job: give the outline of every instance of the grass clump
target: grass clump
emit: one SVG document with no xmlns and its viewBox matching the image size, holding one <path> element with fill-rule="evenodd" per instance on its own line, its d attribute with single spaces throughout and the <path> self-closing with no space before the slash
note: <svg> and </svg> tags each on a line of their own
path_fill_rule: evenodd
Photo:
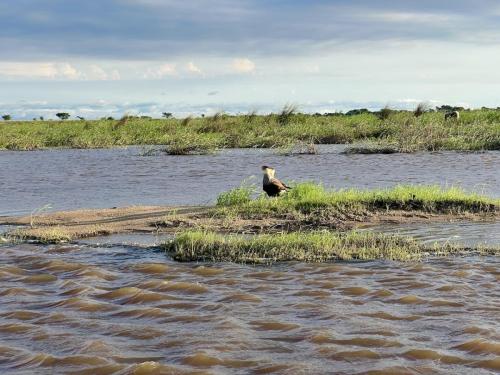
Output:
<svg viewBox="0 0 500 375">
<path fill-rule="evenodd" d="M 319 153 L 318 149 L 313 138 L 307 141 L 303 140 L 297 141 L 293 141 L 288 143 L 287 144 L 285 140 L 285 143 L 281 145 L 277 145 L 276 152 L 279 155 L 285 156 L 300 155 L 315 155 Z"/>
<path fill-rule="evenodd" d="M 345 154 L 392 154 L 400 152 L 396 146 L 390 144 L 386 144 L 373 142 L 364 142 L 366 143 L 355 144 L 347 147 L 343 152 Z"/>
<path fill-rule="evenodd" d="M 492 199 L 472 193 L 468 193 L 457 187 L 443 188 L 436 186 L 422 186 L 400 185 L 392 188 L 371 190 L 346 189 L 329 191 L 322 186 L 311 183 L 302 183 L 297 185 L 285 195 L 277 199 L 270 199 L 263 197 L 225 208 L 233 213 L 246 218 L 254 218 L 310 215 L 320 217 L 324 215 L 332 215 L 337 217 L 370 212 L 398 210 L 442 214 L 458 214 L 471 213 L 476 214 L 496 212 L 500 206 L 500 201 Z"/>
<path fill-rule="evenodd" d="M 245 204 L 251 202 L 252 196 L 255 191 L 255 186 L 242 184 L 241 186 L 220 194 L 217 199 L 216 205 L 219 207 L 227 207 Z"/>
<path fill-rule="evenodd" d="M 415 117 L 419 117 L 428 112 L 430 108 L 428 104 L 423 102 L 418 104 L 413 113 Z"/>
<path fill-rule="evenodd" d="M 298 107 L 292 104 L 288 104 L 283 107 L 283 108 L 277 117 L 277 122 L 281 125 L 287 125 L 298 111 Z"/>
<path fill-rule="evenodd" d="M 405 261 L 419 259 L 423 250 L 422 245 L 412 239 L 369 232 L 349 232 L 345 233 L 331 232 L 299 232 L 275 234 L 264 234 L 251 236 L 235 235 L 223 235 L 212 232 L 196 231 L 189 231 L 181 234 L 164 245 L 165 249 L 178 261 L 205 261 L 251 263 L 270 263 L 280 261 L 323 262 L 327 261 L 360 259 L 364 260 L 381 259 Z"/>
<path fill-rule="evenodd" d="M 216 153 L 219 147 L 219 140 L 214 137 L 206 137 L 194 136 L 188 134 L 184 137 L 175 138 L 167 147 L 165 151 L 168 155 L 207 155 Z"/>
</svg>

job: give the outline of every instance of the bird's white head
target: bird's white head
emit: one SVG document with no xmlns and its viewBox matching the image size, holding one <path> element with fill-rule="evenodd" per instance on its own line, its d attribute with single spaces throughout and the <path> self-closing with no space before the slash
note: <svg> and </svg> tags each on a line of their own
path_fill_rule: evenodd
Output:
<svg viewBox="0 0 500 375">
<path fill-rule="evenodd" d="M 262 170 L 264 174 L 271 178 L 274 178 L 275 173 L 275 169 L 268 166 L 262 166 Z"/>
</svg>

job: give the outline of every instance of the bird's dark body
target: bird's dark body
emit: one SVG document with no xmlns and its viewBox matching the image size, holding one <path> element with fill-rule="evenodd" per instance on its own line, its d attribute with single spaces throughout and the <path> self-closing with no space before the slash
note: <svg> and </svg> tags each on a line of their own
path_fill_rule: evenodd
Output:
<svg viewBox="0 0 500 375">
<path fill-rule="evenodd" d="M 263 186 L 263 190 L 265 191 L 267 195 L 271 197 L 275 197 L 279 196 L 282 190 L 277 186 L 274 184 L 264 184 Z"/>
<path fill-rule="evenodd" d="M 272 168 L 267 166 L 263 166 L 262 169 L 264 171 L 263 184 L 263 189 L 267 194 L 268 196 L 273 197 L 279 197 L 282 192 L 286 192 L 290 188 L 285 184 L 278 179 L 274 177 L 276 171 Z"/>
</svg>

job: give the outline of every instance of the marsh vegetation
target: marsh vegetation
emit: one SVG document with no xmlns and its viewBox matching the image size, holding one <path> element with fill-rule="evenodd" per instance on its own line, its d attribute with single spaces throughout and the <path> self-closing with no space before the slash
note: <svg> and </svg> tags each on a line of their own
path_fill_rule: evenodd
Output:
<svg viewBox="0 0 500 375">
<path fill-rule="evenodd" d="M 271 263 L 279 261 L 326 262 L 345 260 L 374 260 L 379 259 L 401 261 L 419 260 L 424 256 L 433 255 L 440 256 L 464 253 L 471 250 L 449 244 L 437 245 L 426 247 L 412 238 L 379 233 L 351 231 L 345 232 L 316 231 L 252 235 L 252 236 L 236 234 L 224 235 L 215 232 L 199 231 L 187 231 L 164 244 L 164 248 L 176 261 L 200 261 L 250 263 Z M 477 254 L 500 255 L 500 248 L 479 248 L 473 250 Z"/>
<path fill-rule="evenodd" d="M 178 119 L 170 117 L 155 119 L 139 117 L 125 117 L 120 120 L 106 119 L 102 120 L 28 121 L 24 122 L 12 121 L 0 123 L 0 149 L 27 150 L 56 147 L 79 148 L 101 148 L 131 145 L 165 145 L 171 154 L 208 153 L 221 148 L 275 148 L 286 151 L 298 147 L 300 152 L 315 153 L 311 144 L 365 144 L 369 142 L 386 146 L 397 152 L 452 150 L 471 151 L 500 149 L 500 110 L 475 110 L 462 112 L 459 120 L 445 120 L 443 112 L 428 112 L 422 109 L 414 112 L 385 109 L 379 113 L 361 112 L 349 115 L 314 115 L 297 113 L 295 109 L 287 107 L 279 114 L 258 115 L 254 112 L 244 115 L 231 115 L 219 113 L 209 117 Z"/>
<path fill-rule="evenodd" d="M 273 234 L 264 234 L 251 236 L 235 235 L 223 235 L 212 232 L 200 231 L 189 231 L 179 235 L 174 239 L 165 244 L 166 251 L 172 254 L 174 259 L 180 261 L 227 261 L 243 263 L 266 263 L 278 261 L 290 261 L 321 262 L 337 260 L 365 259 L 376 259 L 380 258 L 398 260 L 418 259 L 423 248 L 416 242 L 410 239 L 380 234 L 355 232 L 340 233 L 336 232 L 300 232 Z"/>
</svg>

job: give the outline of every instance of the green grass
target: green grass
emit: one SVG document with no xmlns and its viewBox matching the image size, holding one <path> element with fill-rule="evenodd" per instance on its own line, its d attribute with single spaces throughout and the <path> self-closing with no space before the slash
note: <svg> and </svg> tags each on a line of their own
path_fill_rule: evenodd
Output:
<svg viewBox="0 0 500 375">
<path fill-rule="evenodd" d="M 253 194 L 255 190 L 255 186 L 242 184 L 240 187 L 227 191 L 229 192 L 224 192 L 219 195 L 217 199 L 216 205 L 220 207 L 227 207 L 240 205 L 250 203 Z"/>
<path fill-rule="evenodd" d="M 249 236 L 239 235 L 223 235 L 212 232 L 196 231 L 189 231 L 181 234 L 164 245 L 165 250 L 177 261 L 205 261 L 251 263 L 269 263 L 279 261 L 323 262 L 327 261 L 360 259 L 364 260 L 379 259 L 398 260 L 403 261 L 419 259 L 424 247 L 412 239 L 368 232 L 350 232 L 346 233 L 324 232 L 299 232 L 276 234 L 265 234 Z"/>
<path fill-rule="evenodd" d="M 125 118 L 121 120 L 73 121 L 54 121 L 0 122 L 0 149 L 23 150 L 57 147 L 80 148 L 100 148 L 130 145 L 166 145 L 168 152 L 175 154 L 203 153 L 222 148 L 274 147 L 278 149 L 288 149 L 290 145 L 310 144 L 312 140 L 319 144 L 351 143 L 371 141 L 385 145 L 389 144 L 399 152 L 450 150 L 472 151 L 479 150 L 500 150 L 500 111 L 486 110 L 463 111 L 459 121 L 445 121 L 443 113 L 425 113 L 416 118 L 411 112 L 390 111 L 384 117 L 369 113 L 352 116 L 319 116 L 296 113 L 290 106 L 278 114 L 260 115 L 253 114 L 234 116 L 221 113 L 206 118 L 169 119 Z"/>
<path fill-rule="evenodd" d="M 395 210 L 416 211 L 422 211 L 427 213 L 446 214 L 481 213 L 489 213 L 496 212 L 500 206 L 500 201 L 464 191 L 457 187 L 443 188 L 436 186 L 408 186 L 402 185 L 387 189 L 369 190 L 346 189 L 334 191 L 328 191 L 323 186 L 310 183 L 302 183 L 296 185 L 286 194 L 280 198 L 270 199 L 262 195 L 258 199 L 250 200 L 250 193 L 246 192 L 245 199 L 236 200 L 220 199 L 215 212 L 220 215 L 236 215 L 247 218 L 282 217 L 291 217 L 295 218 L 305 215 L 320 217 L 327 215 L 342 217 L 370 212 Z M 221 196 L 241 195 L 240 191 L 236 189 Z"/>
</svg>

